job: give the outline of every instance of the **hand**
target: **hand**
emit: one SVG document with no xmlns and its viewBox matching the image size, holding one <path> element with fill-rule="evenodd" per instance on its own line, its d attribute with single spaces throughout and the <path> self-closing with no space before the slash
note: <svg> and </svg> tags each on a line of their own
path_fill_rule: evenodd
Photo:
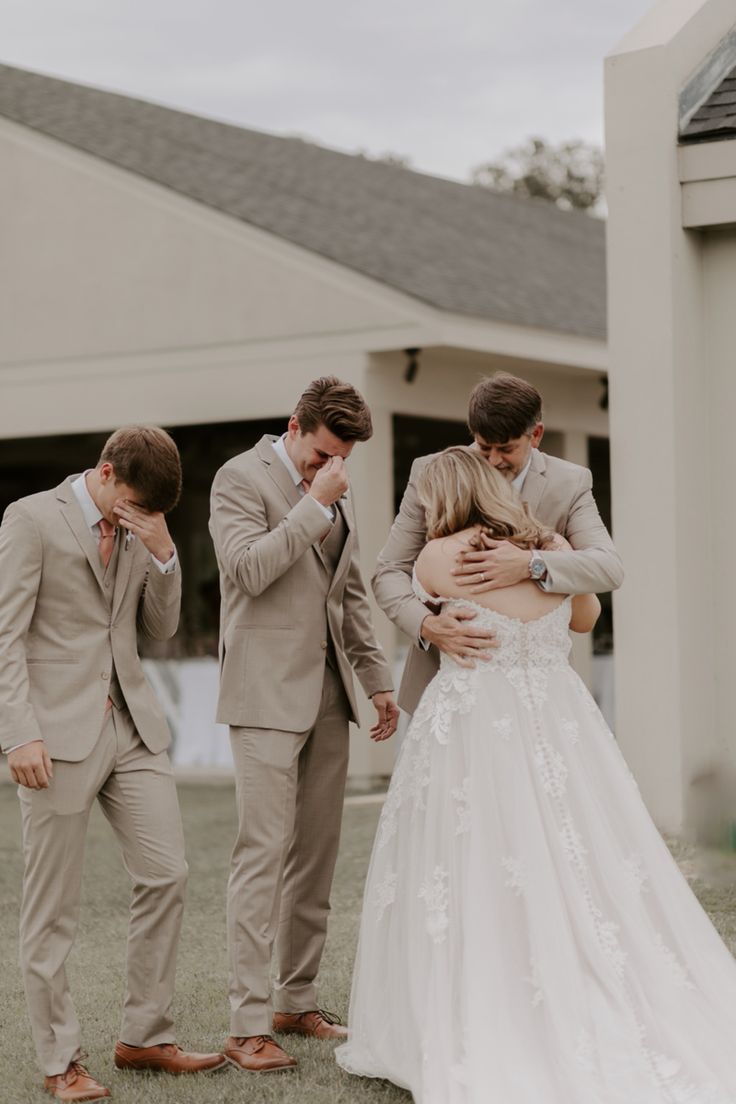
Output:
<svg viewBox="0 0 736 1104">
<path fill-rule="evenodd" d="M 545 550 L 553 551 L 568 550 L 572 550 L 572 546 L 568 540 L 562 535 L 558 533 L 555 533 L 549 544 L 546 546 Z"/>
<path fill-rule="evenodd" d="M 349 484 L 345 464 L 342 458 L 337 455 L 329 459 L 317 472 L 310 486 L 308 493 L 324 506 L 330 506 L 349 490 Z"/>
<path fill-rule="evenodd" d="M 43 740 L 34 740 L 11 751 L 7 757 L 8 764 L 13 781 L 20 785 L 36 790 L 48 788 L 53 775 L 52 762 Z"/>
<path fill-rule="evenodd" d="M 495 540 L 481 533 L 484 550 L 478 551 L 470 550 L 460 552 L 456 558 L 456 567 L 451 571 L 458 586 L 468 587 L 471 594 L 477 594 L 496 589 L 513 585 L 529 578 L 529 564 L 531 553 L 505 540 Z"/>
<path fill-rule="evenodd" d="M 476 659 L 487 660 L 492 658 L 486 649 L 496 647 L 495 634 L 491 631 L 470 627 L 463 623 L 477 616 L 470 610 L 454 609 L 437 615 L 428 615 L 422 623 L 420 633 L 423 639 L 435 645 L 443 652 L 452 656 L 460 666 L 474 668 Z"/>
<path fill-rule="evenodd" d="M 399 710 L 393 699 L 392 692 L 377 692 L 371 696 L 371 701 L 378 715 L 377 723 L 370 729 L 370 736 L 372 740 L 379 742 L 389 738 L 394 734 L 398 725 L 399 715 Z"/>
<path fill-rule="evenodd" d="M 145 511 L 141 507 L 133 505 L 126 500 L 121 500 L 112 507 L 119 524 L 139 538 L 150 553 L 161 563 L 165 563 L 173 556 L 175 548 L 167 527 L 164 514 Z"/>
</svg>

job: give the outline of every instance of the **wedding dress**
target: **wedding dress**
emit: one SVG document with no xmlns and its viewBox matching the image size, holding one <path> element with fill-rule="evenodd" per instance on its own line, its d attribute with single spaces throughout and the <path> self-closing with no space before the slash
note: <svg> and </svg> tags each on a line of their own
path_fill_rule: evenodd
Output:
<svg viewBox="0 0 736 1104">
<path fill-rule="evenodd" d="M 381 816 L 367 880 L 350 1010 L 350 1039 L 336 1051 L 337 1062 L 350 1073 L 388 1079 L 410 1090 L 417 1104 L 736 1104 L 736 964 L 680 873 L 647 812 L 633 778 L 592 697 L 569 664 L 569 597 L 548 614 L 526 623 L 462 600 L 476 611 L 474 625 L 494 630 L 498 644 L 490 660 L 468 670 L 443 654 L 440 670 L 425 692 L 405 738 Z M 430 598 L 414 580 L 419 597 Z"/>
</svg>

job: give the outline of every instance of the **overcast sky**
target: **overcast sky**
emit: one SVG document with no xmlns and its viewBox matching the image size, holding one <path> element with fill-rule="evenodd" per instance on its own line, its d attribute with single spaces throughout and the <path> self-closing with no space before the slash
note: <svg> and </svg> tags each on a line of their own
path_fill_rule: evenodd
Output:
<svg viewBox="0 0 736 1104">
<path fill-rule="evenodd" d="M 652 5 L 653 0 L 403 0 L 141 0 L 2 0 L 0 61 L 121 92 L 272 133 L 296 134 L 348 152 L 404 154 L 417 169 L 466 181 L 471 169 L 534 134 L 558 141 L 577 137 L 602 144 L 602 64 L 604 56 Z"/>
</svg>

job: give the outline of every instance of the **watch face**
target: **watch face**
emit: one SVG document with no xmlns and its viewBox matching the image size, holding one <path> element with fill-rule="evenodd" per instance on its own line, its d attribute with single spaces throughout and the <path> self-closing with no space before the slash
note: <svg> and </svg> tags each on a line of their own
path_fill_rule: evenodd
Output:
<svg viewBox="0 0 736 1104">
<path fill-rule="evenodd" d="M 531 577 L 538 580 L 545 572 L 545 565 L 543 560 L 539 559 L 533 559 L 531 566 Z"/>
</svg>

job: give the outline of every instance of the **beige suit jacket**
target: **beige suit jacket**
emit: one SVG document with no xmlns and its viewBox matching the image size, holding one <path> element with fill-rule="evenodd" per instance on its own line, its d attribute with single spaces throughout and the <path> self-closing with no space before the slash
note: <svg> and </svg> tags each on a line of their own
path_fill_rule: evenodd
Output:
<svg viewBox="0 0 736 1104">
<path fill-rule="evenodd" d="M 99 550 L 72 489 L 73 476 L 55 489 L 22 499 L 7 507 L 0 529 L 0 745 L 3 750 L 42 737 L 52 758 L 78 762 L 88 756 L 100 734 L 113 668 L 140 737 L 154 754 L 169 746 L 170 734 L 161 706 L 145 678 L 137 649 L 137 631 L 153 639 L 168 639 L 177 629 L 182 581 L 178 568 L 165 576 L 152 565 L 150 555 L 139 539 L 121 544 L 116 576 L 106 580 Z"/>
<path fill-rule="evenodd" d="M 533 449 L 529 470 L 522 486 L 521 497 L 527 504 L 532 515 L 567 538 L 575 551 L 544 552 L 549 590 L 558 593 L 573 594 L 606 592 L 618 588 L 623 580 L 622 564 L 599 514 L 592 492 L 592 478 L 589 470 Z M 438 669 L 439 655 L 437 648 L 423 649 L 419 643 L 421 625 L 429 610 L 416 596 L 412 588 L 412 568 L 426 540 L 425 514 L 416 490 L 419 473 L 432 457 L 419 457 L 412 466 L 409 482 L 386 544 L 380 554 L 372 583 L 377 602 L 387 615 L 414 643 L 408 658 L 399 694 L 399 706 L 413 713 L 425 688 Z"/>
<path fill-rule="evenodd" d="M 354 721 L 357 715 L 351 667 L 368 695 L 393 688 L 390 669 L 375 638 L 363 579 L 360 573 L 357 534 L 349 494 L 338 503 L 347 528 L 347 537 L 334 575 L 320 553 L 319 539 L 329 524 L 320 505 L 309 494 L 302 497 L 288 472 L 273 450 L 273 437 L 264 436 L 254 448 L 230 460 L 217 474 L 212 488 L 210 528 L 219 565 L 222 602 L 220 642 L 221 681 L 217 720 L 224 724 L 299 732 L 309 730 L 316 720 L 322 693 L 328 638 L 333 642 L 339 671 Z"/>
</svg>

